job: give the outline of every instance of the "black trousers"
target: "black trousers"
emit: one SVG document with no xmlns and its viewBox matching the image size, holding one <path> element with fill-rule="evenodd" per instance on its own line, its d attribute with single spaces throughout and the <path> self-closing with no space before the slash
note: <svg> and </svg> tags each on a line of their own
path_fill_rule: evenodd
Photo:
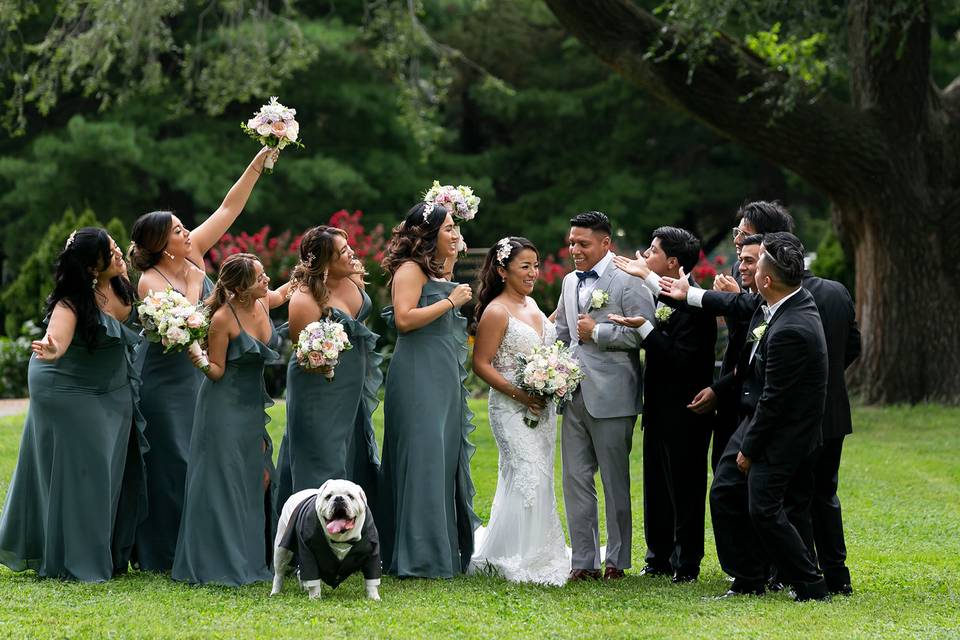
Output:
<svg viewBox="0 0 960 640">
<path fill-rule="evenodd" d="M 648 425 L 644 427 L 643 442 L 644 511 L 644 534 L 647 545 L 646 564 L 661 570 L 695 576 L 699 573 L 700 563 L 704 555 L 705 509 L 707 486 L 707 457 L 711 434 L 710 421 L 694 419 L 688 422 Z"/>
<path fill-rule="evenodd" d="M 813 469 L 813 479 L 814 487 L 809 499 L 804 503 L 791 496 L 787 504 L 788 516 L 798 529 L 817 561 L 829 589 L 834 590 L 851 583 L 849 570 L 846 566 L 846 551 L 840 502 L 837 494 L 840 464 L 844 437 L 826 439 L 818 451 Z"/>
<path fill-rule="evenodd" d="M 738 427 L 740 419 L 739 393 L 731 395 L 721 396 L 718 400 L 717 410 L 712 422 L 713 432 L 713 443 L 711 453 L 711 469 L 715 471 L 731 437 Z"/>
<path fill-rule="evenodd" d="M 771 560 L 776 567 L 780 580 L 810 593 L 810 585 L 818 585 L 814 592 L 825 589 L 814 558 L 797 529 L 789 520 L 784 505 L 787 494 L 792 494 L 799 503 L 809 503 L 809 496 L 813 490 L 813 474 L 814 456 L 781 464 L 772 464 L 764 460 L 754 460 L 748 474 L 741 473 L 735 462 L 740 448 L 741 434 L 739 429 L 730 440 L 717 468 L 710 494 L 711 512 L 719 560 L 722 568 L 742 586 L 761 586 L 766 582 Z"/>
</svg>

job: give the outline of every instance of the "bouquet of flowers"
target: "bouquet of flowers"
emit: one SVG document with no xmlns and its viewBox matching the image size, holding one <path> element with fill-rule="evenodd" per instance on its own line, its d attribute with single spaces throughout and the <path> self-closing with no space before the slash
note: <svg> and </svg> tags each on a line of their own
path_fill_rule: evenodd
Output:
<svg viewBox="0 0 960 640">
<path fill-rule="evenodd" d="M 295 119 L 296 111 L 279 103 L 277 97 L 271 97 L 269 103 L 265 105 L 249 120 L 245 123 L 241 123 L 241 128 L 249 135 L 263 145 L 277 149 L 276 154 L 290 144 L 303 148 L 302 143 L 298 141 L 299 125 Z M 268 173 L 272 172 L 276 156 L 273 154 L 268 156 L 264 164 L 264 168 Z"/>
<path fill-rule="evenodd" d="M 562 342 L 558 341 L 551 345 L 538 345 L 528 354 L 517 354 L 516 358 L 518 366 L 514 383 L 526 393 L 549 398 L 559 407 L 572 398 L 573 393 L 585 376 L 579 364 L 568 349 Z M 524 423 L 531 428 L 537 426 L 539 418 L 528 408 L 524 416 Z"/>
<path fill-rule="evenodd" d="M 324 374 L 328 381 L 332 381 L 334 377 L 333 368 L 338 364 L 341 352 L 354 348 L 342 324 L 333 320 L 325 319 L 310 323 L 300 332 L 295 353 L 298 364 L 304 369 L 308 371 L 324 368 Z"/>
<path fill-rule="evenodd" d="M 425 203 L 443 206 L 453 217 L 458 223 L 472 220 L 477 215 L 480 198 L 475 196 L 471 187 L 462 185 L 455 186 L 449 185 L 440 185 L 439 181 L 434 180 L 432 186 L 422 195 Z M 458 248 L 458 252 L 462 255 L 466 252 L 467 248 L 464 238 L 461 234 Z M 457 229 L 459 234 L 459 223 Z"/>
<path fill-rule="evenodd" d="M 201 368 L 205 369 L 210 365 L 200 345 L 206 340 L 209 327 L 208 311 L 202 304 L 192 305 L 186 297 L 171 288 L 164 291 L 156 292 L 151 291 L 138 306 L 137 310 L 147 341 L 163 344 L 165 354 L 171 351 L 181 351 L 185 348 L 193 354 L 201 357 Z"/>
</svg>

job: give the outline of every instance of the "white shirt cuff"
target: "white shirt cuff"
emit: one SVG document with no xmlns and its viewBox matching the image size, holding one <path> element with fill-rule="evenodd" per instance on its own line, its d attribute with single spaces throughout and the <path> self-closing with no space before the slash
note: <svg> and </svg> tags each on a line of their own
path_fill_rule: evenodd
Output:
<svg viewBox="0 0 960 640">
<path fill-rule="evenodd" d="M 645 340 L 649 334 L 653 331 L 653 323 L 649 320 L 638 328 L 641 338 L 641 340 Z"/>
<path fill-rule="evenodd" d="M 591 335 L 592 339 L 596 344 L 598 341 L 600 323 L 598 323 L 593 327 Z"/>
<path fill-rule="evenodd" d="M 702 308 L 702 299 L 705 293 L 705 290 L 699 288 L 691 287 L 688 291 L 686 299 L 687 304 L 693 307 Z"/>
<path fill-rule="evenodd" d="M 655 298 L 659 296 L 661 292 L 661 289 L 659 283 L 660 276 L 657 274 L 651 271 L 648 275 L 644 280 L 644 284 L 651 292 Z"/>
</svg>

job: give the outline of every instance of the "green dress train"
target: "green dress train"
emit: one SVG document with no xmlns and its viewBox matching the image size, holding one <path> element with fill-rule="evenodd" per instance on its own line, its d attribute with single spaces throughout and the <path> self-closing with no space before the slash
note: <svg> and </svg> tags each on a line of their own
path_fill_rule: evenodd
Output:
<svg viewBox="0 0 960 640">
<path fill-rule="evenodd" d="M 229 342 L 224 375 L 218 382 L 203 379 L 197 400 L 188 463 L 184 503 L 172 574 L 172 579 L 193 583 L 213 583 L 234 586 L 272 579 L 270 565 L 276 516 L 273 506 L 273 483 L 272 442 L 265 426 L 270 421 L 264 409 L 272 404 L 264 385 L 264 365 L 280 358 L 272 348 L 249 335 L 237 320 L 241 333 Z M 270 488 L 264 488 L 264 472 L 270 475 Z M 273 345 L 278 337 L 274 331 L 269 344 Z"/>
<path fill-rule="evenodd" d="M 145 456 L 149 505 L 149 515 L 136 532 L 135 559 L 141 570 L 164 572 L 172 568 L 183 502 L 187 463 L 196 402 L 200 386 L 205 377 L 192 363 L 186 351 L 164 354 L 162 344 L 145 342 L 141 347 L 142 374 L 141 410 L 147 423 L 146 435 L 150 444 L 150 452 Z M 213 282 L 205 276 L 200 299 L 204 300 L 213 288 Z"/>
<path fill-rule="evenodd" d="M 475 448 L 466 438 L 473 430 L 464 381 L 466 377 L 466 319 L 452 308 L 441 317 L 420 329 L 399 334 L 387 375 L 384 405 L 385 423 L 379 507 L 376 512 L 384 571 L 402 577 L 451 577 L 467 570 L 473 551 L 473 534 L 480 522 L 472 507 L 474 489 L 470 474 L 470 459 Z M 458 284 L 446 281 L 430 280 L 424 284 L 418 306 L 424 307 L 446 298 Z M 387 306 L 382 315 L 393 326 L 393 308 Z"/>
<path fill-rule="evenodd" d="M 143 454 L 148 448 L 143 436 L 144 422 L 137 407 L 139 382 L 134 364 L 134 352 L 141 338 L 131 327 L 136 320 L 134 311 L 124 323 L 100 311 L 97 343 L 92 352 L 77 334 L 63 357 L 50 363 L 31 357 L 28 367 L 30 400 L 17 462 L 0 520 L 0 561 L 14 571 L 33 569 L 41 576 L 100 582 L 126 571 L 136 527 L 147 514 Z"/>
<path fill-rule="evenodd" d="M 278 465 L 280 484 L 277 505 L 278 513 L 288 497 L 299 490 L 320 487 L 327 479 L 344 478 L 357 483 L 365 490 L 369 504 L 375 504 L 379 459 L 372 417 L 379 403 L 378 393 L 383 379 L 379 366 L 383 358 L 376 350 L 378 336 L 363 324 L 372 309 L 371 299 L 362 291 L 363 301 L 356 320 L 336 307 L 331 309 L 330 318 L 343 324 L 353 348 L 343 353 L 335 371 L 334 379 L 330 382 L 322 375 L 305 372 L 297 363 L 295 355 L 291 356 L 287 372 L 287 427 L 281 444 Z"/>
</svg>

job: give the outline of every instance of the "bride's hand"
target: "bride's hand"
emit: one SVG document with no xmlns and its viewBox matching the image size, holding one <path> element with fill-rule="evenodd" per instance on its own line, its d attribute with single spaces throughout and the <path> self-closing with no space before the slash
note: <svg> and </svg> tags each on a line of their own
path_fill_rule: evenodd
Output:
<svg viewBox="0 0 960 640">
<path fill-rule="evenodd" d="M 546 408 L 546 399 L 541 396 L 531 395 L 519 389 L 518 388 L 516 400 L 527 407 L 534 414 L 538 415 Z"/>
</svg>

